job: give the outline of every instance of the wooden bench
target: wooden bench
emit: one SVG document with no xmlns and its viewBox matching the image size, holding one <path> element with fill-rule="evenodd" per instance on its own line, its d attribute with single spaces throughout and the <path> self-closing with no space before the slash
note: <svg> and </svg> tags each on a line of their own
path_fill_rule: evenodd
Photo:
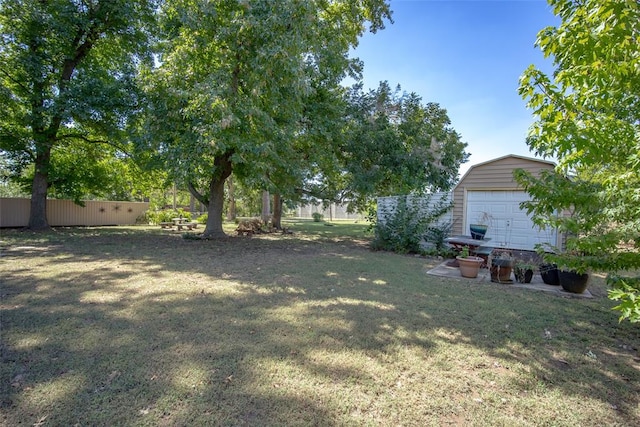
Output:
<svg viewBox="0 0 640 427">
<path fill-rule="evenodd" d="M 162 229 L 171 228 L 173 227 L 174 223 L 172 222 L 162 222 L 158 225 L 160 225 Z"/>
<path fill-rule="evenodd" d="M 489 238 L 481 239 L 474 239 L 470 236 L 461 235 L 448 237 L 444 241 L 456 250 L 459 251 L 466 247 L 469 251 L 470 255 L 481 257 L 484 261 L 481 267 L 486 268 L 488 265 L 488 258 L 491 254 L 493 250 L 493 247 L 485 246 L 491 239 Z"/>
<path fill-rule="evenodd" d="M 185 227 L 190 230 L 197 228 L 198 223 L 196 222 L 193 222 L 189 223 L 185 223 L 177 224 L 177 228 L 178 230 L 182 230 L 182 227 Z"/>
<path fill-rule="evenodd" d="M 488 265 L 488 258 L 491 254 L 493 250 L 493 247 L 481 246 L 469 251 L 471 254 L 479 257 L 483 259 L 484 261 L 481 267 L 486 268 Z"/>
</svg>

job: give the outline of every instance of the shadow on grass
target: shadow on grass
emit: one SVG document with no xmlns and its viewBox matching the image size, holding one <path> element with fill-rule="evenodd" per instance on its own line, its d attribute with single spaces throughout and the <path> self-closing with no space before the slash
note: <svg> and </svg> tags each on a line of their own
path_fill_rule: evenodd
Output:
<svg viewBox="0 0 640 427">
<path fill-rule="evenodd" d="M 528 396 L 540 390 L 557 391 L 574 399 L 604 402 L 611 409 L 600 413 L 601 421 L 614 414 L 623 425 L 638 422 L 638 330 L 627 324 L 618 325 L 607 300 L 575 301 L 515 290 L 501 285 L 479 285 L 459 280 L 447 280 L 424 275 L 424 259 L 371 252 L 347 241 L 307 240 L 302 236 L 229 239 L 225 242 L 184 240 L 180 236 L 151 230 L 113 231 L 75 230 L 43 237 L 18 236 L 2 253 L 2 347 L 3 419 L 8 426 L 24 420 L 33 423 L 112 425 L 116 424 L 325 425 L 374 422 L 411 424 L 430 411 L 469 411 L 465 398 L 430 408 L 419 394 L 394 399 L 392 390 L 407 373 L 426 383 L 458 369 L 469 369 L 473 384 L 483 384 L 483 375 L 493 375 L 492 366 L 505 366 L 512 371 L 498 379 L 507 392 L 522 399 L 525 407 L 537 403 Z M 444 385 L 453 397 L 465 393 L 467 387 L 453 381 Z M 533 421 L 559 418 L 531 411 L 519 419 Z M 368 418 L 377 410 L 379 418 Z M 527 374 L 514 372 L 525 367 Z"/>
</svg>

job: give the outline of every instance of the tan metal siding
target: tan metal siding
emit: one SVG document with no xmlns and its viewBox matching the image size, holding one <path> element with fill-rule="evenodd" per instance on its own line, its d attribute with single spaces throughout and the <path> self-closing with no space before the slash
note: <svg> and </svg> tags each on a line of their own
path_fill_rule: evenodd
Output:
<svg viewBox="0 0 640 427">
<path fill-rule="evenodd" d="M 0 198 L 0 227 L 20 227 L 28 225 L 28 219 L 30 208 L 30 199 L 20 198 Z"/>
<path fill-rule="evenodd" d="M 502 189 L 507 190 L 520 189 L 513 176 L 513 170 L 519 168 L 527 170 L 535 175 L 539 174 L 541 170 L 551 170 L 555 167 L 548 162 L 525 158 L 517 156 L 507 156 L 496 160 L 473 166 L 454 189 L 453 194 L 454 206 L 453 211 L 454 225 L 452 230 L 452 234 L 457 235 L 469 234 L 467 230 L 463 230 L 466 213 L 465 209 L 466 191 L 471 190 L 497 190 Z"/>
<path fill-rule="evenodd" d="M 48 199 L 47 204 L 47 218 L 50 226 L 90 226 L 113 225 L 128 225 L 136 223 L 136 219 L 148 209 L 149 203 L 143 202 L 86 201 L 84 207 L 79 206 L 68 200 Z M 23 198 L 0 198 L 0 227 L 23 227 L 28 225 L 28 221 L 30 209 L 30 200 Z"/>
</svg>

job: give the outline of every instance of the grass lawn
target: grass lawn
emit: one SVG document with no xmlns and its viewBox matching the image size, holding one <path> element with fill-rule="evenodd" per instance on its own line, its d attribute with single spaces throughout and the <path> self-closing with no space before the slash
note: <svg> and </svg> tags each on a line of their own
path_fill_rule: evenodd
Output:
<svg viewBox="0 0 640 427">
<path fill-rule="evenodd" d="M 78 425 L 228 425 L 232 426 L 331 425 L 478 425 L 529 426 L 640 425 L 640 328 L 627 323 L 619 324 L 601 277 L 591 279 L 592 300 L 568 298 L 496 284 L 434 277 L 426 274 L 439 260 L 369 251 L 364 224 L 289 222 L 294 234 L 231 237 L 223 241 L 184 240 L 180 233 L 146 227 L 68 228 L 45 234 L 0 230 L 0 290 L 1 326 L 0 425 Z"/>
</svg>

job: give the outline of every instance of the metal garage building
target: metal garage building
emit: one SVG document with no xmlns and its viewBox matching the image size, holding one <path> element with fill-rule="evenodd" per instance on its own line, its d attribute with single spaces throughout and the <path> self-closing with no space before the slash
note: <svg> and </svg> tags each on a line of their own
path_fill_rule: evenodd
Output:
<svg viewBox="0 0 640 427">
<path fill-rule="evenodd" d="M 519 207 L 520 202 L 530 199 L 529 195 L 520 188 L 513 178 L 513 170 L 520 168 L 530 171 L 535 175 L 544 170 L 552 170 L 556 165 L 548 161 L 515 155 L 508 155 L 472 166 L 453 190 L 453 217 L 455 221 L 452 231 L 453 236 L 469 234 L 469 225 L 476 222 L 486 212 L 491 218 L 486 237 L 491 239 L 491 246 L 515 249 L 533 250 L 536 244 L 547 243 L 557 246 L 559 237 L 556 231 L 541 230 L 534 225 L 529 215 Z"/>
</svg>

